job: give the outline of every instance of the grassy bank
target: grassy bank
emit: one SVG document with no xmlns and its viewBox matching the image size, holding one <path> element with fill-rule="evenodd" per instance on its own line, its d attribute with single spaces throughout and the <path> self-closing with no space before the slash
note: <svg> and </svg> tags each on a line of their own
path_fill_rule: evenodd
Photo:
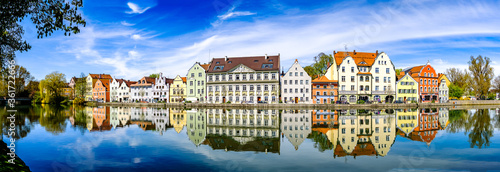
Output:
<svg viewBox="0 0 500 172">
<path fill-rule="evenodd" d="M 8 160 L 12 158 L 6 153 L 10 153 L 10 149 L 8 148 L 6 143 L 4 141 L 0 141 L 0 171 L 5 172 L 29 172 L 30 170 L 28 166 L 27 166 L 17 155 L 14 161 L 15 164 L 9 163 Z"/>
</svg>

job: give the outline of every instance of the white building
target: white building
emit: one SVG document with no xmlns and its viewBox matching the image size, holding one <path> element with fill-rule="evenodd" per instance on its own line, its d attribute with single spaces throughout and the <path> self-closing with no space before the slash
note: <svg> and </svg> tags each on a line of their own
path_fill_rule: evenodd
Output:
<svg viewBox="0 0 500 172">
<path fill-rule="evenodd" d="M 309 104 L 312 103 L 311 94 L 311 78 L 298 62 L 296 59 L 295 61 L 285 74 L 281 79 L 281 99 L 283 103 L 305 103 Z"/>
<path fill-rule="evenodd" d="M 296 151 L 304 140 L 305 140 L 312 131 L 311 123 L 312 125 L 311 116 L 311 110 L 284 110 L 282 113 L 282 117 L 281 130 L 283 134 L 294 147 Z"/>
<path fill-rule="evenodd" d="M 230 101 L 232 103 L 255 103 L 262 101 L 272 103 L 278 103 L 280 89 L 279 88 L 279 74 L 280 54 L 273 56 L 239 57 L 227 58 L 216 58 L 212 59 L 211 64 L 207 72 L 207 84 L 208 90 L 207 92 L 208 102 L 215 103 L 221 103 Z"/>
<path fill-rule="evenodd" d="M 201 145 L 205 140 L 206 136 L 206 118 L 207 112 L 206 114 L 207 109 L 190 109 L 192 110 L 187 110 L 187 134 L 192 143 L 197 146 Z"/>
<path fill-rule="evenodd" d="M 120 100 L 118 94 L 119 96 L 120 89 L 122 89 L 121 84 L 126 80 L 122 79 L 119 79 L 113 78 L 112 82 L 110 84 L 110 101 L 113 102 L 122 102 L 122 100 Z"/>
<path fill-rule="evenodd" d="M 446 83 L 446 80 L 445 79 L 441 79 L 439 82 L 439 102 L 442 103 L 448 102 L 449 98 L 449 89 Z"/>
<path fill-rule="evenodd" d="M 155 81 L 153 85 L 152 94 L 153 100 L 157 102 L 157 101 L 168 102 L 169 100 L 169 85 L 171 85 L 167 83 L 167 78 L 162 75 L 164 74 L 160 73 L 157 75 L 159 75 L 158 78 L 155 78 Z"/>
<path fill-rule="evenodd" d="M 153 88 L 155 84 L 155 78 L 147 77 L 142 77 L 137 83 L 129 85 L 131 89 L 130 94 L 130 98 L 132 102 L 141 101 L 149 102 L 153 102 Z"/>
<path fill-rule="evenodd" d="M 395 68 L 392 62 L 386 53 L 382 52 L 378 54 L 378 50 L 376 53 L 358 52 L 355 51 L 351 52 L 334 52 L 334 65 L 337 65 L 338 74 L 329 70 L 329 72 L 325 75 L 328 77 L 334 77 L 338 76 L 338 78 L 329 78 L 329 79 L 336 80 L 338 79 L 339 83 L 338 93 L 340 101 L 346 101 L 350 103 L 355 103 L 359 100 L 382 102 L 393 102 L 395 95 L 395 87 L 396 79 Z"/>
</svg>

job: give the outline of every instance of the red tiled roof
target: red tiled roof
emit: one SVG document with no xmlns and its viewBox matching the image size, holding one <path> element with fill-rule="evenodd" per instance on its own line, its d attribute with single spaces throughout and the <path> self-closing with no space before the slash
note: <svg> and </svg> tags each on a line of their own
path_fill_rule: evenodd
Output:
<svg viewBox="0 0 500 172">
<path fill-rule="evenodd" d="M 125 82 L 127 86 L 128 87 L 129 87 L 133 84 L 137 84 L 137 82 L 136 81 L 132 81 L 129 80 L 125 81 Z"/>
<path fill-rule="evenodd" d="M 187 78 L 185 77 L 181 77 L 182 80 L 185 84 L 187 80 Z"/>
<path fill-rule="evenodd" d="M 206 72 L 209 68 L 210 66 L 210 64 L 209 63 L 207 64 L 201 64 L 200 66 L 205 69 Z"/>
<path fill-rule="evenodd" d="M 213 58 L 210 65 L 208 70 L 207 71 L 208 73 L 225 72 L 226 72 L 241 64 L 246 66 L 256 71 L 262 71 L 279 70 L 279 67 L 280 55 L 277 55 L 273 56 L 267 56 L 267 60 L 265 56 L 243 57 L 216 58 Z"/>
<path fill-rule="evenodd" d="M 360 72 L 356 73 L 359 74 L 363 75 L 363 74 L 367 75 L 371 75 L 371 73 L 369 72 Z"/>
<path fill-rule="evenodd" d="M 107 74 L 88 74 L 94 79 L 112 79 L 111 75 Z"/>
<path fill-rule="evenodd" d="M 338 80 L 329 80 L 326 76 L 322 76 L 313 80 L 312 79 L 313 84 L 315 82 L 338 82 Z"/>
<path fill-rule="evenodd" d="M 352 57 L 355 61 L 356 65 L 361 66 L 372 66 L 375 61 L 376 56 L 377 58 L 377 53 L 359 52 L 354 51 L 352 52 L 338 51 L 340 52 L 335 52 L 334 56 L 336 63 L 337 66 L 341 64 L 344 58 L 348 56 Z"/>
</svg>

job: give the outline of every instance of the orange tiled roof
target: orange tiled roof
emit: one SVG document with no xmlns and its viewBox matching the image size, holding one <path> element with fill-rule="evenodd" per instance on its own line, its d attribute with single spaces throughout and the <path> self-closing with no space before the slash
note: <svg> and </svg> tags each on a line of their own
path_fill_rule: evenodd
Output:
<svg viewBox="0 0 500 172">
<path fill-rule="evenodd" d="M 112 79 L 111 75 L 107 74 L 88 74 L 94 79 Z"/>
<path fill-rule="evenodd" d="M 182 80 L 185 84 L 187 80 L 187 78 L 185 77 L 181 77 Z"/>
<path fill-rule="evenodd" d="M 318 78 L 317 78 L 311 81 L 314 82 L 339 82 L 336 80 L 329 80 L 326 76 L 322 76 Z"/>
<path fill-rule="evenodd" d="M 371 75 L 371 73 L 369 72 L 359 72 L 356 74 L 364 74 Z"/>
<path fill-rule="evenodd" d="M 201 64 L 200 66 L 205 69 L 206 72 L 209 68 L 210 66 L 210 64 Z"/>
<path fill-rule="evenodd" d="M 352 52 L 339 51 L 334 53 L 334 56 L 336 63 L 337 66 L 341 64 L 344 58 L 348 56 L 352 57 L 355 61 L 356 65 L 361 66 L 372 66 L 375 61 L 376 56 L 377 58 L 377 53 L 359 52 L 354 51 Z"/>
<path fill-rule="evenodd" d="M 108 79 L 99 79 L 100 82 L 101 80 L 102 86 L 103 86 L 107 89 L 109 89 L 110 80 Z"/>
</svg>

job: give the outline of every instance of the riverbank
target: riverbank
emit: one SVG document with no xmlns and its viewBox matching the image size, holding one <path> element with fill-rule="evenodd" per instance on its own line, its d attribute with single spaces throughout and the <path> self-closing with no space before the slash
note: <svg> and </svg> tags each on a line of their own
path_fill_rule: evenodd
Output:
<svg viewBox="0 0 500 172">
<path fill-rule="evenodd" d="M 8 160 L 12 158 L 6 153 L 10 153 L 10 149 L 8 148 L 6 143 L 4 141 L 0 141 L 0 171 L 5 172 L 29 172 L 30 170 L 23 160 L 21 160 L 17 155 L 14 161 L 15 164 L 9 163 Z"/>
<path fill-rule="evenodd" d="M 235 108 L 242 109 L 312 109 L 384 109 L 391 108 L 395 109 L 400 108 L 434 108 L 443 107 L 454 108 L 464 106 L 462 107 L 479 106 L 490 106 L 494 107 L 496 106 L 500 107 L 500 100 L 477 100 L 473 101 L 469 100 L 458 100 L 454 101 L 451 101 L 447 103 L 420 103 L 398 104 L 224 104 L 202 103 L 187 103 L 183 104 L 177 103 L 125 103 L 107 102 L 105 103 L 89 102 L 86 103 L 87 106 L 109 106 L 142 107 L 172 108 L 178 107 L 193 108 L 226 108 L 231 109 Z"/>
</svg>

